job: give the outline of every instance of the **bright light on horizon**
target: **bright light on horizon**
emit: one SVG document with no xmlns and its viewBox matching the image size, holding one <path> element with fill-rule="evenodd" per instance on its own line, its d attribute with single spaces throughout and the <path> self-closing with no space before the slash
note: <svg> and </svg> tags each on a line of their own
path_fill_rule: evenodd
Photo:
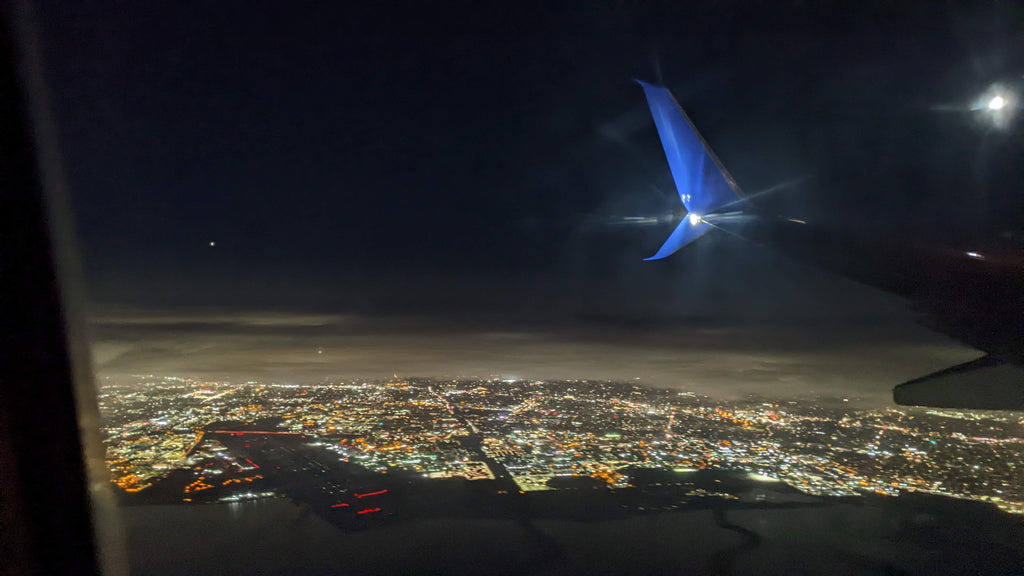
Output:
<svg viewBox="0 0 1024 576">
<path fill-rule="evenodd" d="M 1000 110 L 1006 106 L 1006 100 L 1002 96 L 996 95 L 988 101 L 988 108 L 991 110 Z"/>
</svg>

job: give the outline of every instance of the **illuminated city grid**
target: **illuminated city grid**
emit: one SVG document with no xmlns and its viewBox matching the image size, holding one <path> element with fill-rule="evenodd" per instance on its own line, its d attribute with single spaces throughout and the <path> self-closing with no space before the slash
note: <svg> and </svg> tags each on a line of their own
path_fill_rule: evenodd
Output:
<svg viewBox="0 0 1024 576">
<path fill-rule="evenodd" d="M 616 488 L 628 486 L 625 468 L 726 469 L 779 480 L 805 493 L 818 496 L 897 495 L 902 491 L 916 491 L 990 502 L 1011 513 L 1024 514 L 1024 421 L 1019 413 L 913 409 L 860 410 L 809 402 L 753 400 L 726 402 L 683 392 L 608 382 L 471 380 L 372 381 L 305 385 L 249 382 L 243 384 L 148 376 L 125 382 L 106 381 L 99 396 L 109 465 L 118 486 L 128 492 L 140 492 L 176 469 L 195 469 L 196 480 L 184 488 L 181 501 L 191 502 L 193 494 L 224 483 L 252 483 L 263 477 L 253 462 L 235 457 L 220 443 L 205 443 L 203 450 L 195 450 L 213 423 L 273 421 L 277 432 L 304 435 L 308 442 L 331 450 L 339 459 L 379 473 L 398 468 L 430 478 L 494 479 L 495 471 L 480 455 L 501 464 L 523 492 L 554 489 L 558 477 L 589 476 Z M 273 492 L 247 492 L 230 495 L 229 500 L 273 496 Z M 467 448 L 463 441 L 471 435 L 480 439 L 479 450 Z M 224 466 L 202 468 L 202 460 L 223 460 Z M 217 480 L 224 470 L 234 471 L 227 480 Z"/>
</svg>

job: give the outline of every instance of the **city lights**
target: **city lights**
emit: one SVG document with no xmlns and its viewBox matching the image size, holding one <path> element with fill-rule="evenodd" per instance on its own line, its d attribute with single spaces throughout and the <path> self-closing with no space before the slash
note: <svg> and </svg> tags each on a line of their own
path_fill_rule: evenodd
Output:
<svg viewBox="0 0 1024 576">
<path fill-rule="evenodd" d="M 187 474 L 180 502 L 235 501 L 276 495 L 264 475 L 281 469 L 259 452 L 282 442 L 316 451 L 314 473 L 328 460 L 380 474 L 402 470 L 430 482 L 453 478 L 495 484 L 495 493 L 550 491 L 576 486 L 583 481 L 615 490 L 632 488 L 636 470 L 688 471 L 707 470 L 735 471 L 761 485 L 779 481 L 813 496 L 897 495 L 913 491 L 986 501 L 1013 513 L 1024 513 L 1024 491 L 1017 468 L 1024 455 L 1021 421 L 1011 414 L 911 409 L 859 410 L 843 397 L 821 402 L 769 401 L 719 401 L 690 393 L 613 382 L 513 380 L 509 378 L 449 380 L 333 382 L 305 385 L 250 382 L 233 384 L 177 378 L 140 377 L 129 383 L 107 382 L 100 394 L 110 471 L 118 488 L 137 495 L 170 474 Z M 391 493 L 379 484 L 351 493 L 327 483 L 323 493 L 355 502 L 373 501 L 376 510 Z M 727 490 L 688 487 L 686 498 L 737 498 Z M 329 509 L 352 509 L 345 502 L 329 501 Z"/>
</svg>

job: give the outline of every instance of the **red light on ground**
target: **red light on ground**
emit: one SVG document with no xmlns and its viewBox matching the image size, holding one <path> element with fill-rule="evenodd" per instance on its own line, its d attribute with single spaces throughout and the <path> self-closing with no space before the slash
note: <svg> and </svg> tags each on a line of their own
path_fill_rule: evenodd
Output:
<svg viewBox="0 0 1024 576">
<path fill-rule="evenodd" d="M 251 445 L 247 444 L 246 443 L 245 448 L 250 448 L 250 446 Z"/>
<path fill-rule="evenodd" d="M 378 512 L 382 509 L 379 508 L 369 508 L 357 512 L 357 514 L 361 515 Z"/>
<path fill-rule="evenodd" d="M 337 504 L 331 505 L 331 508 L 346 507 L 350 506 L 349 505 L 348 503 L 339 503 Z"/>
<path fill-rule="evenodd" d="M 359 499 L 366 497 L 379 495 L 387 493 L 389 491 L 386 489 L 378 491 L 369 493 L 360 494 L 355 492 L 354 496 Z"/>
</svg>

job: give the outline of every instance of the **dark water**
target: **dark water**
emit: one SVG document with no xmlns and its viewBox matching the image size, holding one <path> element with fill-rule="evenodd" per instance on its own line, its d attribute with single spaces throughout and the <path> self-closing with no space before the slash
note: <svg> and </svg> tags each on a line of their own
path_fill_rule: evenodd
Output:
<svg viewBox="0 0 1024 576">
<path fill-rule="evenodd" d="M 364 531 L 343 532 L 286 498 L 232 504 L 123 507 L 133 575 L 312 574 L 539 574 L 678 574 L 695 573 L 774 574 L 1024 574 L 1024 528 L 1018 518 L 995 522 L 984 511 L 976 519 L 953 504 L 947 511 L 893 499 L 850 501 L 831 506 L 805 509 L 691 510 L 594 522 L 540 519 L 525 523 L 513 519 L 435 518 L 396 523 Z"/>
<path fill-rule="evenodd" d="M 361 532 L 344 533 L 304 508 L 284 498 L 227 504 L 184 506 L 143 506 L 122 508 L 128 540 L 132 573 L 142 575 L 265 574 L 376 574 L 443 573 L 470 574 L 485 569 L 494 574 L 516 574 L 516 566 L 534 559 L 540 549 L 519 524 L 512 520 L 460 519 L 433 519 L 392 525 Z"/>
</svg>

